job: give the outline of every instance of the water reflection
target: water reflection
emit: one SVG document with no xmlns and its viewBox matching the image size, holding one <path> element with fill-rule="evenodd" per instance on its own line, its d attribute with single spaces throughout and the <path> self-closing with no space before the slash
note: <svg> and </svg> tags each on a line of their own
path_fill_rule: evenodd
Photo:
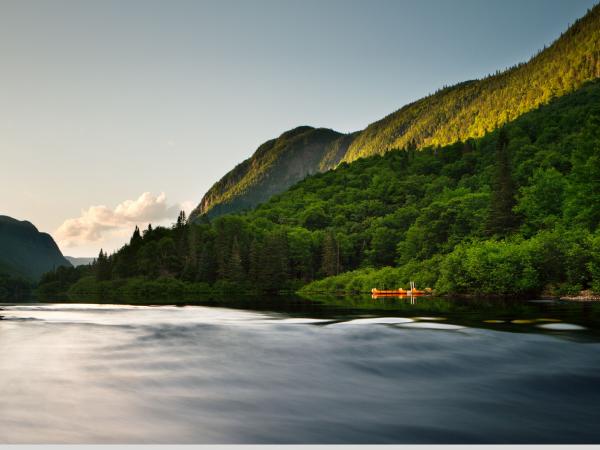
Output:
<svg viewBox="0 0 600 450">
<path fill-rule="evenodd" d="M 268 309 L 246 308 L 63 304 L 2 305 L 0 328 L 0 437 L 2 443 L 514 443 L 599 443 L 600 347 L 595 332 L 595 308 L 583 311 L 559 304 L 531 304 L 472 310 L 466 305 L 437 303 L 409 309 L 359 310 L 303 304 Z M 513 325 L 512 320 L 529 320 L 533 322 Z M 564 329 L 569 323 L 586 329 Z M 483 320 L 504 320 L 495 324 Z"/>
</svg>

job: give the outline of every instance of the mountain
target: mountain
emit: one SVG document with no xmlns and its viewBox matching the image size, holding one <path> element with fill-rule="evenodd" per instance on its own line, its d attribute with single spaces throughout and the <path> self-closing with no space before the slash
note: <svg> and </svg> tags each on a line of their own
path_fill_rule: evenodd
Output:
<svg viewBox="0 0 600 450">
<path fill-rule="evenodd" d="M 45 275 L 40 290 L 54 294 L 67 290 L 74 295 L 90 294 L 113 299 L 132 297 L 157 298 L 206 295 L 212 293 L 243 293 L 299 289 L 336 292 L 369 292 L 372 287 L 399 288 L 414 280 L 420 288 L 433 287 L 438 293 L 528 296 L 569 294 L 589 289 L 600 294 L 600 79 L 588 83 L 573 92 L 557 98 L 482 137 L 444 146 L 388 152 L 339 165 L 337 169 L 309 176 L 247 213 L 226 215 L 197 223 L 179 223 L 170 228 L 157 227 L 133 235 L 130 242 L 113 255 L 100 257 L 93 266 L 61 270 Z"/>
<path fill-rule="evenodd" d="M 27 221 L 20 221 L 7 216 L 0 215 L 0 272 L 8 275 L 26 278 L 32 280 L 37 280 L 42 274 L 60 266 L 72 267 L 70 263 L 65 259 L 52 237 L 46 233 L 39 232 L 35 226 Z"/>
<path fill-rule="evenodd" d="M 577 89 L 584 83 L 600 76 L 600 5 L 596 5 L 582 18 L 578 20 L 549 47 L 535 55 L 529 62 L 518 65 L 480 80 L 468 81 L 442 90 L 406 106 L 369 126 L 358 135 L 351 145 L 343 159 L 348 162 L 363 157 L 413 145 L 419 147 L 450 144 L 456 141 L 479 137 L 554 98 Z"/>
<path fill-rule="evenodd" d="M 192 219 L 205 214 L 210 217 L 249 209 L 277 194 L 309 175 L 329 169 L 335 166 L 346 152 L 354 135 L 345 135 L 329 129 L 301 126 L 284 133 L 277 138 L 267 141 L 258 148 L 252 156 L 237 166 L 212 186 L 202 199 L 199 205 L 191 214 Z"/>
<path fill-rule="evenodd" d="M 236 167 L 212 187 L 192 214 L 192 219 L 205 214 L 213 217 L 221 214 L 241 211 L 252 207 L 283 191 L 307 175 L 335 168 L 340 162 L 347 162 L 396 149 L 446 145 L 457 141 L 480 137 L 486 133 L 555 98 L 577 89 L 587 81 L 600 77 L 600 5 L 596 5 L 582 18 L 578 20 L 549 47 L 542 50 L 529 61 L 479 80 L 468 81 L 446 88 L 410 104 L 357 132 L 349 135 L 341 135 L 330 130 L 301 127 L 287 132 L 278 138 L 262 145 L 253 156 Z M 314 134 L 322 135 L 315 143 Z"/>
<path fill-rule="evenodd" d="M 66 259 L 75 267 L 83 265 L 88 265 L 93 263 L 96 258 L 92 257 L 77 257 L 65 256 L 65 260 Z"/>
</svg>

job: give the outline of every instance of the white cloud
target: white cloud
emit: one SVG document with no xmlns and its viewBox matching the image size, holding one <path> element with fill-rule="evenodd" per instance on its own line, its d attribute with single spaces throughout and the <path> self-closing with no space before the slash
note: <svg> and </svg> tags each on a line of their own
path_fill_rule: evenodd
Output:
<svg viewBox="0 0 600 450">
<path fill-rule="evenodd" d="M 103 205 L 92 206 L 81 211 L 80 217 L 67 219 L 56 231 L 55 235 L 61 245 L 68 247 L 76 247 L 93 242 L 99 242 L 117 236 L 127 236 L 135 225 L 143 226 L 148 223 L 159 223 L 169 219 L 174 222 L 182 206 L 177 204 L 169 206 L 165 194 L 154 195 L 146 191 L 135 200 L 125 200 L 113 209 Z"/>
</svg>

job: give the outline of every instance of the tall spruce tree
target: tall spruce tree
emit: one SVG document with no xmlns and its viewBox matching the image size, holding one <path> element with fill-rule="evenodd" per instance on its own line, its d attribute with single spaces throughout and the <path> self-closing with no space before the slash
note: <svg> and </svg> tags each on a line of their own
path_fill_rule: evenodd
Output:
<svg viewBox="0 0 600 450">
<path fill-rule="evenodd" d="M 98 257 L 95 263 L 95 273 L 97 281 L 105 281 L 111 279 L 111 267 L 110 262 L 106 253 L 101 249 L 99 253 Z"/>
<path fill-rule="evenodd" d="M 508 148 L 509 138 L 504 128 L 499 131 L 496 147 L 496 164 L 494 178 L 492 184 L 492 193 L 490 201 L 490 207 L 486 227 L 487 233 L 491 236 L 495 235 L 504 236 L 516 227 L 518 219 L 513 210 L 516 203 L 515 198 L 516 191 L 512 177 L 510 157 Z"/>
<path fill-rule="evenodd" d="M 339 249 L 337 241 L 333 232 L 330 232 L 325 235 L 323 242 L 322 259 L 322 263 L 321 267 L 322 271 L 326 276 L 331 276 L 339 274 Z"/>
<path fill-rule="evenodd" d="M 251 242 L 248 258 L 249 259 L 248 264 L 248 275 L 250 280 L 255 283 L 259 280 L 260 276 L 260 263 L 261 253 L 262 249 L 260 244 L 256 238 Z"/>
<path fill-rule="evenodd" d="M 130 240 L 130 244 L 132 247 L 136 247 L 140 244 L 141 244 L 142 239 L 139 228 L 136 224 L 134 231 Z"/>
<path fill-rule="evenodd" d="M 289 272 L 289 251 L 287 238 L 287 234 L 282 231 L 276 231 L 270 233 L 266 236 L 260 259 L 259 278 L 259 283 L 262 288 L 271 291 L 277 291 L 285 288 L 288 280 Z"/>
<path fill-rule="evenodd" d="M 237 236 L 235 236 L 232 244 L 230 256 L 226 268 L 226 277 L 228 280 L 238 282 L 243 280 L 245 276 L 243 268 L 240 247 L 238 241 Z"/>
</svg>

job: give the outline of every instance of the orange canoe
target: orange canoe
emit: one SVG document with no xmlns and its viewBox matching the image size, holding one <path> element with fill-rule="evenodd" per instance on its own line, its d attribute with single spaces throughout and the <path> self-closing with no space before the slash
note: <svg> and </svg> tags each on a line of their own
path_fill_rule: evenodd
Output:
<svg viewBox="0 0 600 450">
<path fill-rule="evenodd" d="M 401 288 L 396 290 L 381 290 L 374 288 L 371 291 L 373 295 L 406 295 L 410 292 L 406 290 L 405 290 Z"/>
</svg>

